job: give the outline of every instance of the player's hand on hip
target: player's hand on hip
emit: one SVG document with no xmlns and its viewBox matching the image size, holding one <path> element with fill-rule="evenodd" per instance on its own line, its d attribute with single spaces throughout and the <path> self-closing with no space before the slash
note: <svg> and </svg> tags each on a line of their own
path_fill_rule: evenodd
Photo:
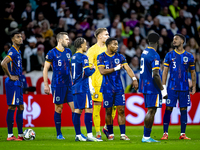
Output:
<svg viewBox="0 0 200 150">
<path fill-rule="evenodd" d="M 163 90 L 161 90 L 162 98 L 163 99 L 167 99 L 168 97 L 167 90 L 166 89 L 166 85 L 163 85 Z"/>
<path fill-rule="evenodd" d="M 192 88 L 192 92 L 189 93 L 193 95 L 196 93 L 196 87 L 193 86 Z"/>
<path fill-rule="evenodd" d="M 44 87 L 44 92 L 49 95 L 50 93 L 50 89 L 48 85 Z"/>
<path fill-rule="evenodd" d="M 133 81 L 133 86 L 136 91 L 138 88 L 138 81 L 136 80 Z"/>
<path fill-rule="evenodd" d="M 17 76 L 12 76 L 11 74 L 10 80 L 15 81 L 19 80 L 19 77 Z"/>
</svg>

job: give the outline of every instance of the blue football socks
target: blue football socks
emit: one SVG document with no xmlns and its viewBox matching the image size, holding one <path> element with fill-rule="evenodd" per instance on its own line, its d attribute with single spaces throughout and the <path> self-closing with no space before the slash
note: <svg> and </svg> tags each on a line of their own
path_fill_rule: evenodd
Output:
<svg viewBox="0 0 200 150">
<path fill-rule="evenodd" d="M 92 133 L 92 113 L 85 113 L 85 119 L 84 119 L 87 131 L 87 133 Z"/>
<path fill-rule="evenodd" d="M 170 123 L 170 118 L 172 111 L 168 110 L 165 110 L 165 113 L 163 119 L 163 126 L 164 134 L 165 132 L 168 133 L 169 121 Z"/>
<path fill-rule="evenodd" d="M 81 134 L 80 123 L 80 118 L 81 114 L 75 113 L 74 112 L 73 118 L 73 122 L 76 134 L 76 135 L 80 135 Z"/>
<path fill-rule="evenodd" d="M 18 129 L 18 134 L 23 134 L 23 129 L 22 131 L 23 125 L 23 110 L 17 110 L 16 116 L 16 120 Z"/>
<path fill-rule="evenodd" d="M 113 134 L 113 125 L 107 125 L 107 127 L 109 134 Z"/>
<path fill-rule="evenodd" d="M 187 110 L 180 110 L 181 114 L 180 121 L 181 119 L 181 133 L 185 133 L 187 122 Z"/>
<path fill-rule="evenodd" d="M 121 134 L 125 134 L 125 124 L 123 125 L 119 125 Z"/>
<path fill-rule="evenodd" d="M 57 136 L 61 134 L 62 134 L 61 131 L 61 114 L 57 113 L 56 111 L 54 114 L 54 120 L 56 128 L 57 134 Z"/>
<path fill-rule="evenodd" d="M 14 114 L 15 110 L 8 109 L 7 114 L 7 119 L 6 117 L 8 131 L 8 134 L 12 134 L 13 132 L 13 128 L 14 118 Z"/>
<path fill-rule="evenodd" d="M 144 125 L 144 137 L 150 137 L 151 132 L 151 128 L 146 128 Z"/>
</svg>

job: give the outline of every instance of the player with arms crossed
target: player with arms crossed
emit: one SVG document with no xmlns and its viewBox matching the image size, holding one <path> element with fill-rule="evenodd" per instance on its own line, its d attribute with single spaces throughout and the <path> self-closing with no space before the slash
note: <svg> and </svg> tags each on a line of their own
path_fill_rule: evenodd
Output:
<svg viewBox="0 0 200 150">
<path fill-rule="evenodd" d="M 100 141 L 94 137 L 93 138 L 92 129 L 92 100 L 89 87 L 89 82 L 88 78 L 95 72 L 95 66 L 89 67 L 88 57 L 87 56 L 83 54 L 87 51 L 87 44 L 85 39 L 81 37 L 79 37 L 74 41 L 74 45 L 76 49 L 76 53 L 72 56 L 71 63 L 72 73 L 73 83 L 72 90 L 75 110 L 74 111 L 73 122 L 76 134 L 75 141 Z M 83 110 L 84 108 L 85 112 L 85 123 L 87 131 L 87 137 L 85 140 L 85 138 L 81 136 L 80 123 L 80 117 Z"/>
<path fill-rule="evenodd" d="M 165 88 L 169 68 L 170 70 L 170 75 L 167 88 L 168 95 L 168 99 L 166 101 L 166 108 L 163 120 L 163 125 L 164 133 L 162 138 L 160 139 L 164 140 L 168 139 L 168 128 L 170 120 L 170 116 L 174 106 L 175 107 L 176 107 L 177 99 L 179 100 L 179 104 L 181 116 L 180 118 L 181 124 L 181 134 L 179 138 L 180 139 L 184 139 L 191 140 L 185 134 L 186 127 L 187 123 L 187 106 L 190 106 L 190 97 L 188 79 L 188 69 L 189 69 L 191 73 L 192 83 L 192 90 L 191 94 L 194 94 L 196 91 L 196 75 L 193 54 L 189 53 L 183 49 L 183 45 L 185 41 L 185 37 L 181 34 L 176 34 L 173 39 L 173 45 L 175 48 L 174 50 L 166 54 L 164 62 L 164 69 L 162 79 L 163 85 Z"/>
<path fill-rule="evenodd" d="M 68 34 L 65 32 L 62 32 L 58 33 L 56 38 L 57 38 L 58 45 L 47 53 L 43 72 L 44 84 L 44 91 L 46 94 L 50 94 L 50 88 L 48 82 L 48 71 L 50 67 L 52 64 L 53 72 L 51 86 L 52 94 L 53 98 L 53 102 L 55 105 L 54 121 L 55 123 L 57 134 L 57 139 L 65 139 L 62 134 L 61 131 L 61 114 L 63 107 L 63 103 L 68 103 L 72 111 L 72 115 L 73 117 L 74 107 L 72 92 L 72 82 L 70 74 L 70 70 L 71 66 L 70 61 L 72 54 L 70 49 L 66 48 L 68 46 L 69 40 Z"/>
<path fill-rule="evenodd" d="M 92 95 L 92 99 L 94 103 L 93 110 L 93 119 L 96 132 L 96 138 L 101 139 L 100 124 L 100 112 L 103 99 L 103 96 L 101 92 L 100 91 L 101 86 L 103 77 L 100 73 L 98 69 L 96 69 L 96 70 L 93 75 L 89 78 L 89 81 L 90 89 L 93 89 Z M 97 43 L 90 48 L 87 53 L 88 59 L 89 57 L 89 62 L 90 66 L 94 65 L 97 68 L 97 56 L 103 52 L 105 52 L 107 48 L 106 47 L 105 43 L 108 38 L 109 38 L 109 34 L 106 28 L 98 28 L 95 32 L 94 34 L 97 40 Z M 108 138 L 108 131 L 106 125 L 105 125 L 102 131 Z M 114 105 L 112 113 L 112 117 L 115 118 L 116 111 L 116 107 Z"/>
<path fill-rule="evenodd" d="M 11 48 L 9 49 L 8 54 L 1 63 L 3 69 L 6 75 L 8 75 L 8 76 L 5 81 L 6 96 L 7 100 L 8 109 L 7 116 L 6 121 L 7 119 L 8 136 L 7 140 L 10 141 L 10 140 L 21 141 L 23 140 L 23 128 L 22 130 L 23 124 L 23 112 L 24 108 L 23 101 L 23 96 L 22 77 L 22 63 L 21 52 L 19 49 L 21 44 L 23 43 L 22 36 L 20 33 L 16 32 L 11 35 L 12 42 L 13 44 Z M 16 138 L 13 134 L 14 114 L 16 107 L 17 107 L 16 119 L 18 130 L 18 138 Z"/>
<path fill-rule="evenodd" d="M 144 132 L 142 140 L 142 142 L 149 142 L 147 143 L 154 142 L 159 142 L 159 141 L 152 139 L 150 136 L 155 114 L 158 107 L 162 107 L 162 96 L 165 98 L 167 97 L 167 93 L 166 89 L 163 88 L 159 72 L 160 68 L 160 57 L 156 51 L 158 44 L 159 39 L 159 35 L 156 33 L 152 33 L 148 35 L 149 47 L 146 48 L 143 52 L 141 56 L 140 76 L 139 85 L 139 92 L 143 93 L 144 96 L 145 106 L 148 110 L 144 120 Z M 161 94 L 162 91 L 162 95 Z"/>
<path fill-rule="evenodd" d="M 112 140 L 114 139 L 113 128 L 112 107 L 114 106 L 112 105 L 117 106 L 118 116 L 118 122 L 120 129 L 121 135 L 120 140 L 130 140 L 125 134 L 125 122 L 126 120 L 124 111 L 125 109 L 125 100 L 124 91 L 121 80 L 120 75 L 120 69 L 124 68 L 127 72 L 129 76 L 133 79 L 133 85 L 136 90 L 138 87 L 138 83 L 136 78 L 133 72 L 128 65 L 124 56 L 120 54 L 117 53 L 118 47 L 118 42 L 116 38 L 110 38 L 106 40 L 106 43 L 107 51 L 102 53 L 103 54 L 98 55 L 97 59 L 99 71 L 103 75 L 103 79 L 100 91 L 101 92 L 103 93 L 103 97 L 104 99 L 103 103 L 104 107 L 106 110 L 106 122 L 109 134 L 108 139 L 108 140 Z"/>
</svg>

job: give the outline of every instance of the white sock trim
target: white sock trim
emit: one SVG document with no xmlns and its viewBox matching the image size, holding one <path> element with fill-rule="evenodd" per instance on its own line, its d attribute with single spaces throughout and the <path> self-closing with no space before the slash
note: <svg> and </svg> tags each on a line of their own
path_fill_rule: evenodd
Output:
<svg viewBox="0 0 200 150">
<path fill-rule="evenodd" d="M 168 135 L 168 133 L 166 132 L 164 133 L 163 134 L 163 135 L 166 134 Z"/>
<path fill-rule="evenodd" d="M 101 132 L 99 130 L 97 133 L 96 131 L 96 136 L 99 135 L 101 135 Z"/>
<path fill-rule="evenodd" d="M 109 136 L 114 136 L 114 134 L 110 134 Z"/>
<path fill-rule="evenodd" d="M 12 134 L 8 134 L 8 138 L 12 137 L 13 136 L 13 132 Z"/>
<path fill-rule="evenodd" d="M 145 137 L 143 134 L 143 138 L 147 140 L 151 137 Z"/>
<path fill-rule="evenodd" d="M 125 136 L 125 134 L 121 134 L 121 136 Z"/>
<path fill-rule="evenodd" d="M 87 133 L 88 138 L 89 137 L 93 137 L 93 134 L 91 133 Z"/>
<path fill-rule="evenodd" d="M 18 134 L 19 137 L 23 137 L 24 134 Z"/>
<path fill-rule="evenodd" d="M 186 133 L 181 133 L 180 135 L 182 136 L 182 135 Z"/>
</svg>

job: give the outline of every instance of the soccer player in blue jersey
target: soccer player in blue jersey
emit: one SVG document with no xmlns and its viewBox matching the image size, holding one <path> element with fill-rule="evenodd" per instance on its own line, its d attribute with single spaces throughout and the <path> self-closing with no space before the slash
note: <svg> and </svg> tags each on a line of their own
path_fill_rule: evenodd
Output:
<svg viewBox="0 0 200 150">
<path fill-rule="evenodd" d="M 22 63 L 21 52 L 19 49 L 21 44 L 23 43 L 22 36 L 20 33 L 16 32 L 17 33 L 13 33 L 11 37 L 12 41 L 13 44 L 11 48 L 9 49 L 8 54 L 1 63 L 1 65 L 6 75 L 8 75 L 8 76 L 5 81 L 5 85 L 7 102 L 8 107 L 7 118 L 6 117 L 7 122 L 8 134 L 7 140 L 10 141 L 10 140 L 21 141 L 23 140 L 23 129 L 22 131 L 23 123 L 23 112 L 24 108 L 23 101 L 23 96 L 22 77 L 21 79 L 22 73 Z M 14 114 L 16 107 L 17 107 L 16 119 L 18 130 L 18 138 L 16 138 L 13 134 Z"/>
<path fill-rule="evenodd" d="M 129 76 L 133 79 L 133 85 L 136 90 L 138 87 L 138 83 L 136 78 L 133 72 L 129 66 L 128 65 L 124 56 L 120 54 L 117 53 L 118 47 L 118 43 L 116 38 L 107 38 L 106 43 L 107 51 L 100 54 L 97 58 L 97 62 L 98 68 L 100 72 L 103 76 L 103 79 L 100 91 L 101 92 L 103 93 L 103 99 L 104 97 L 103 105 L 106 110 L 106 120 L 107 128 L 109 133 L 108 140 L 112 140 L 114 139 L 113 128 L 112 107 L 112 105 L 117 106 L 118 116 L 118 122 L 120 129 L 121 135 L 120 140 L 130 140 L 125 134 L 125 121 L 126 121 L 124 112 L 125 106 L 125 100 L 124 91 L 121 80 L 120 75 L 120 69 L 124 68 L 127 72 Z"/>
<path fill-rule="evenodd" d="M 164 69 L 162 79 L 163 85 L 165 88 L 169 68 L 170 70 L 170 75 L 167 88 L 168 95 L 168 99 L 166 101 L 166 108 L 163 120 L 163 124 L 164 132 L 163 136 L 161 139 L 165 140 L 168 139 L 168 128 L 170 120 L 170 116 L 174 106 L 175 108 L 176 106 L 177 100 L 179 100 L 179 104 L 181 116 L 180 118 L 181 124 L 181 133 L 179 139 L 184 139 L 191 140 L 185 134 L 186 127 L 187 123 L 187 106 L 190 106 L 190 97 L 188 81 L 188 71 L 189 69 L 191 73 L 192 83 L 192 89 L 191 94 L 194 94 L 196 91 L 196 75 L 194 62 L 194 58 L 192 54 L 184 50 L 183 45 L 185 41 L 185 37 L 181 34 L 176 34 L 173 39 L 173 45 L 175 48 L 174 50 L 166 54 L 164 62 Z"/>
<path fill-rule="evenodd" d="M 141 56 L 140 74 L 139 87 L 139 92 L 143 93 L 144 96 L 145 106 L 148 110 L 144 120 L 144 132 L 142 140 L 142 142 L 160 142 L 156 140 L 155 140 L 150 137 L 152 125 L 153 125 L 154 118 L 157 108 L 162 106 L 162 97 L 166 98 L 167 96 L 167 91 L 163 88 L 159 72 L 160 68 L 160 57 L 156 51 L 158 45 L 159 35 L 156 33 L 152 33 L 148 35 L 149 48 L 148 46 L 143 52 Z M 162 96 L 161 94 L 162 91 Z"/>
<path fill-rule="evenodd" d="M 52 78 L 51 87 L 53 99 L 53 103 L 55 104 L 55 108 L 54 119 L 55 124 L 57 133 L 57 139 L 65 139 L 62 134 L 61 131 L 61 114 L 63 107 L 63 103 L 68 103 L 72 111 L 72 115 L 73 117 L 74 107 L 72 92 L 72 82 L 70 74 L 70 70 L 71 66 L 70 61 L 72 54 L 70 49 L 65 47 L 67 47 L 68 46 L 69 40 L 68 34 L 65 32 L 62 32 L 58 33 L 56 38 L 58 43 L 56 47 L 49 51 L 46 56 L 46 59 L 43 72 L 44 84 L 44 91 L 46 94 L 50 94 L 50 88 L 48 82 L 48 71 L 51 65 L 53 69 L 53 73 Z"/>
<path fill-rule="evenodd" d="M 71 63 L 72 73 L 73 83 L 72 90 L 75 110 L 74 111 L 73 122 L 76 134 L 75 141 L 102 141 L 95 138 L 92 133 L 92 100 L 89 87 L 89 76 L 90 76 L 95 72 L 95 68 L 94 65 L 90 68 L 89 65 L 88 57 L 84 54 L 87 50 L 87 44 L 85 39 L 81 37 L 79 37 L 74 41 L 74 45 L 76 49 L 76 53 L 72 56 Z M 83 110 L 84 109 L 85 111 L 85 123 L 87 131 L 87 137 L 86 139 L 81 136 L 80 123 L 80 117 Z"/>
</svg>

